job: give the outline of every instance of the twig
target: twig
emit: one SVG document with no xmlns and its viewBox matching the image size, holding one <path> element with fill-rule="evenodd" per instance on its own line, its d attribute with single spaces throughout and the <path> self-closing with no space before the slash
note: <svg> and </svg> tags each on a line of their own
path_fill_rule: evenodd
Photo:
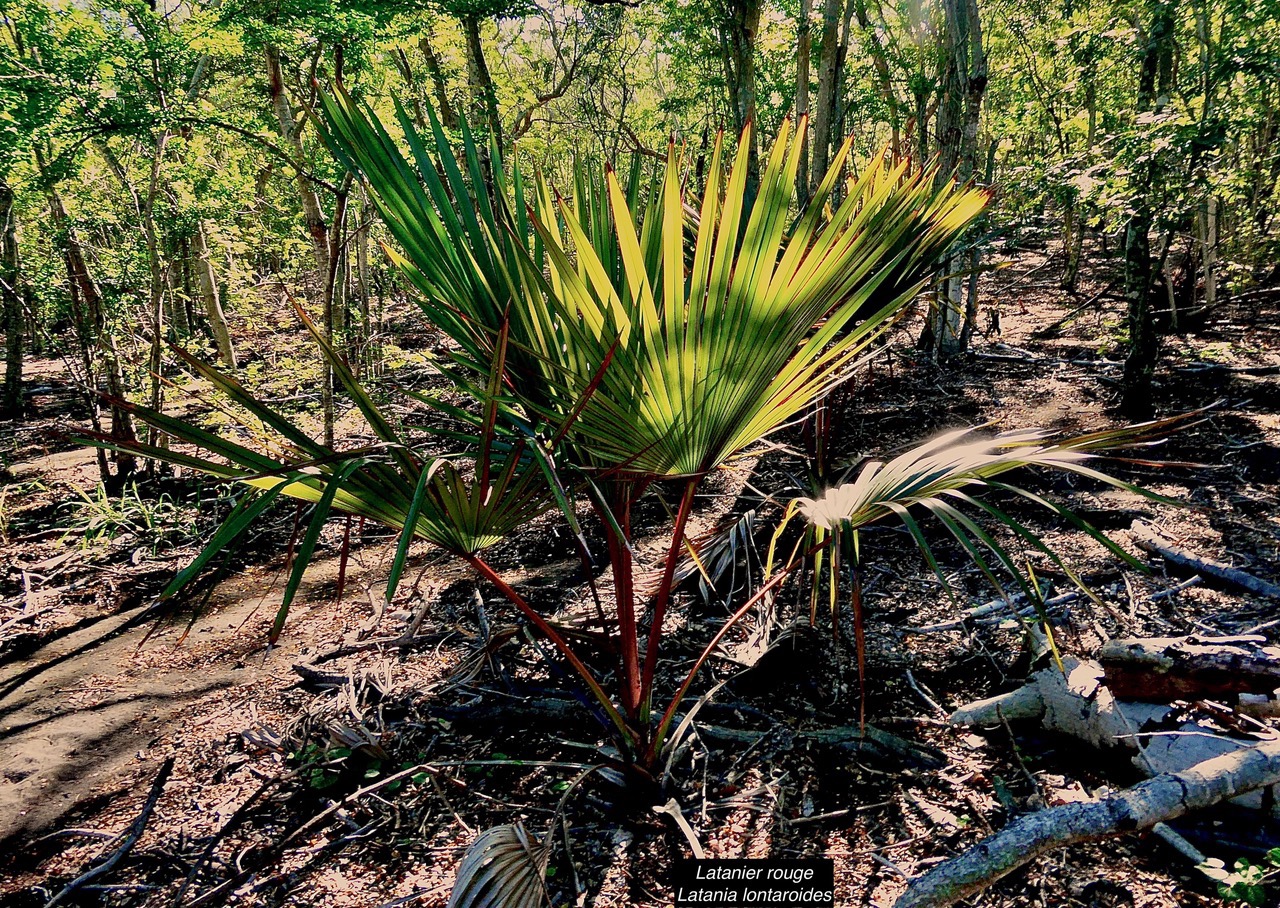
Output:
<svg viewBox="0 0 1280 908">
<path fill-rule="evenodd" d="M 909 685 L 925 703 L 939 716 L 944 717 L 948 714 L 935 699 L 918 683 L 909 669 L 904 673 Z"/>
<path fill-rule="evenodd" d="M 283 780 L 284 776 L 276 776 L 268 780 L 236 809 L 228 820 L 217 830 L 193 865 L 178 891 L 172 903 L 173 908 L 179 908 L 186 893 L 204 865 L 211 859 L 221 841 L 245 819 L 250 811 L 266 794 Z"/>
<path fill-rule="evenodd" d="M 1007 600 L 997 599 L 969 610 L 959 617 L 945 621 L 919 627 L 905 627 L 901 629 L 908 633 L 923 634 L 947 631 L 961 628 L 968 622 L 993 616 L 1000 612 L 1033 613 L 1037 610 L 1032 605 L 1013 610 Z M 1083 595 L 1078 591 L 1071 591 L 1048 599 L 1042 603 L 1044 609 L 1075 601 Z"/>
<path fill-rule="evenodd" d="M 1149 601 L 1153 602 L 1172 597 L 1185 590 L 1203 583 L 1203 578 L 1197 574 L 1173 587 L 1154 593 L 1148 597 Z"/>
<path fill-rule="evenodd" d="M 692 827 L 684 816 L 676 800 L 672 797 L 664 805 L 652 807 L 654 814 L 664 814 L 671 817 L 686 839 L 694 858 L 700 860 L 705 857 L 705 853 Z"/>
<path fill-rule="evenodd" d="M 148 796 L 142 810 L 126 832 L 120 845 L 107 859 L 70 882 L 64 889 L 47 902 L 45 908 L 52 908 L 66 898 L 91 881 L 109 872 L 129 854 L 143 833 L 174 766 L 174 758 L 171 756 L 166 758 L 153 782 Z"/>
<path fill-rule="evenodd" d="M 212 903 L 233 891 L 245 880 L 266 865 L 267 861 L 283 852 L 299 837 L 314 830 L 317 826 L 339 811 L 366 795 L 420 772 L 430 773 L 433 779 L 438 770 L 434 764 L 423 763 L 408 768 L 379 780 L 352 793 L 340 801 L 336 801 L 293 830 L 267 849 L 254 866 L 247 869 L 237 867 L 237 872 L 231 877 L 197 897 L 191 904 L 191 908 Z"/>
<path fill-rule="evenodd" d="M 1008 736 L 1013 754 L 1020 769 L 1030 785 L 1032 790 L 1032 795 L 1029 801 L 1030 806 L 1037 810 L 1045 808 L 1045 803 L 1038 781 L 1028 767 L 1021 753 L 1015 736 L 1007 718 L 997 705 L 996 713 Z"/>
</svg>

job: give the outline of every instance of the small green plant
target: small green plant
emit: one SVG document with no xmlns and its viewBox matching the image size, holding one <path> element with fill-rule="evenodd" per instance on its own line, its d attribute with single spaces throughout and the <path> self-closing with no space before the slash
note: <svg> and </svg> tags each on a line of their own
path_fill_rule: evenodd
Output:
<svg viewBox="0 0 1280 908">
<path fill-rule="evenodd" d="M 196 531 L 190 516 L 168 493 L 161 493 L 154 498 L 144 497 L 136 482 L 126 486 L 117 497 L 110 494 L 100 481 L 91 492 L 75 489 L 76 499 L 69 504 L 70 515 L 65 528 L 68 535 L 79 535 L 84 546 L 103 545 L 125 535 L 131 535 L 153 547 L 166 539 L 194 537 Z"/>
<path fill-rule="evenodd" d="M 327 749 L 315 743 L 308 743 L 300 750 L 289 755 L 290 759 L 296 763 L 299 774 L 313 790 L 323 790 L 336 784 L 342 774 L 342 765 L 351 753 L 349 749 Z"/>
<path fill-rule="evenodd" d="M 1224 861 L 1215 857 L 1199 865 L 1199 869 L 1216 882 L 1219 895 L 1228 903 L 1241 903 L 1259 907 L 1267 905 L 1269 884 L 1280 875 L 1280 847 L 1267 852 L 1263 863 L 1255 864 L 1244 858 L 1235 860 L 1232 870 L 1228 871 Z"/>
</svg>

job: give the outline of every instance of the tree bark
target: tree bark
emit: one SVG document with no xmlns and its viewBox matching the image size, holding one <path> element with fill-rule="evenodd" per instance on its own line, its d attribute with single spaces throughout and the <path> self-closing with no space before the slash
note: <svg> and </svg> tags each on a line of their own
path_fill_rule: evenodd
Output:
<svg viewBox="0 0 1280 908">
<path fill-rule="evenodd" d="M 843 62 L 840 44 L 841 13 L 843 6 L 842 0 L 824 0 L 823 5 L 818 68 L 819 83 L 813 120 L 813 156 L 811 189 L 815 189 L 826 174 L 830 164 L 833 139 L 833 129 L 838 101 L 837 92 L 839 71 Z"/>
<path fill-rule="evenodd" d="M 797 124 L 805 123 L 809 114 L 811 36 L 810 22 L 812 11 L 812 0 L 802 0 L 797 22 L 797 65 L 795 107 Z M 807 205 L 809 194 L 809 152 L 807 143 L 801 150 L 795 185 L 798 206 L 801 210 Z M 809 141 L 807 135 L 803 141 Z"/>
<path fill-rule="evenodd" d="M 902 154 L 900 132 L 901 122 L 900 104 L 893 86 L 891 71 L 886 51 L 870 19 L 865 0 L 851 0 L 852 5 L 880 84 L 881 94 L 889 109 L 891 133 L 890 150 L 895 162 L 900 161 Z"/>
<path fill-rule="evenodd" d="M 100 351 L 104 364 L 104 376 L 107 393 L 112 398 L 110 438 L 122 443 L 137 442 L 131 414 L 114 402 L 125 399 L 125 384 L 114 336 L 107 329 L 105 308 L 101 293 L 88 268 L 85 254 L 64 203 L 55 186 L 49 184 L 45 192 L 51 219 L 65 262 L 74 303 L 78 302 L 77 330 L 89 388 L 88 392 L 96 428 L 100 403 L 96 386 L 94 351 Z M 112 456 L 117 468 L 115 476 L 111 476 L 105 455 L 98 457 L 102 481 L 111 485 L 121 485 L 136 468 L 136 456 L 118 450 Z M 43 152 L 36 148 L 37 165 L 43 179 L 48 177 L 48 163 Z"/>
<path fill-rule="evenodd" d="M 419 49 L 424 59 L 436 98 L 437 109 L 442 125 L 447 129 L 457 129 L 459 124 L 457 112 L 449 96 L 441 62 L 431 43 L 429 35 L 423 35 L 419 41 Z"/>
<path fill-rule="evenodd" d="M 472 13 L 461 19 L 466 41 L 468 76 L 472 100 L 469 119 L 473 128 L 487 130 L 498 148 L 502 149 L 504 140 L 494 83 L 485 56 L 480 33 L 480 19 Z"/>
<path fill-rule="evenodd" d="M 228 368 L 234 369 L 239 367 L 225 314 L 221 305 L 216 275 L 213 268 L 205 221 L 201 218 L 197 223 L 192 242 L 192 252 L 201 300 L 217 346 L 219 359 Z"/>
<path fill-rule="evenodd" d="M 297 168 L 297 185 L 306 229 L 311 242 L 316 265 L 314 291 L 322 294 L 330 271 L 328 229 L 315 185 L 301 169 Z M 276 116 L 281 137 L 300 165 L 306 159 L 301 137 L 285 87 L 282 67 L 278 49 L 269 44 L 263 51 L 272 107 Z M 325 301 L 319 300 L 323 307 Z"/>
<path fill-rule="evenodd" d="M 5 179 L 0 178 L 0 299 L 4 300 L 0 311 L 6 338 L 5 381 L 3 395 L 0 399 L 0 416 L 20 421 L 24 413 L 23 368 L 25 321 L 22 309 L 22 301 L 19 290 L 20 278 L 13 191 Z"/>
<path fill-rule="evenodd" d="M 1148 155 L 1135 169 L 1135 191 L 1132 203 L 1133 212 L 1125 228 L 1123 293 L 1126 300 L 1130 347 L 1124 368 L 1121 409 L 1129 418 L 1146 419 L 1153 413 L 1152 383 L 1159 352 L 1159 339 L 1153 317 L 1153 269 L 1150 239 L 1155 213 L 1152 197 L 1162 177 L 1158 155 Z M 1139 32 L 1143 45 L 1136 110 L 1139 115 L 1164 109 L 1172 86 L 1174 41 L 1176 32 L 1176 0 L 1148 0 L 1150 19 L 1148 29 Z"/>
<path fill-rule="evenodd" d="M 1178 773 L 1163 773 L 1132 788 L 1090 802 L 1069 804 L 1022 816 L 969 851 L 939 865 L 914 881 L 894 908 L 943 908 L 977 893 L 1023 865 L 1057 848 L 1147 829 L 1183 815 L 1280 782 L 1280 741 L 1272 741 L 1210 759 Z"/>
<path fill-rule="evenodd" d="M 726 0 L 722 39 L 726 55 L 725 62 L 729 79 L 730 99 L 735 121 L 735 126 L 740 136 L 748 125 L 752 126 L 749 142 L 747 163 L 748 169 L 745 196 L 745 209 L 748 213 L 753 206 L 759 187 L 759 167 L 757 109 L 757 84 L 755 55 L 762 9 L 762 0 Z"/>
<path fill-rule="evenodd" d="M 1280 586 L 1272 583 L 1220 562 L 1198 556 L 1162 538 L 1153 529 L 1138 521 L 1131 523 L 1130 532 L 1134 544 L 1146 551 L 1160 555 L 1170 562 L 1250 593 L 1280 601 Z"/>
<path fill-rule="evenodd" d="M 1119 639 L 1107 642 L 1094 654 L 1103 667 L 1106 685 L 1120 699 L 1161 702 L 1192 700 L 1249 693 L 1269 694 L 1280 688 L 1280 648 L 1266 646 L 1264 637 L 1194 637 Z"/>
<path fill-rule="evenodd" d="M 987 64 L 977 0 L 944 0 L 945 23 L 943 37 L 947 53 L 941 100 L 938 107 L 939 181 L 952 180 L 952 175 L 962 183 L 970 182 L 976 171 L 976 153 L 982 101 L 987 83 Z M 932 311 L 931 337 L 934 355 L 939 359 L 945 359 L 962 351 L 971 331 L 969 312 L 976 313 L 976 297 L 967 303 L 964 298 L 964 277 L 956 272 L 977 267 L 977 255 L 972 253 L 968 256 L 951 255 L 943 268 L 947 272 L 938 303 Z"/>
</svg>

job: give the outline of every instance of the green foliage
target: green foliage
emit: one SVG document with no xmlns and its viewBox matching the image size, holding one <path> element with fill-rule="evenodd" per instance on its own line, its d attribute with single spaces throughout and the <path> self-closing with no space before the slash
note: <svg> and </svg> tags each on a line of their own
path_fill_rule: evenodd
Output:
<svg viewBox="0 0 1280 908">
<path fill-rule="evenodd" d="M 178 542 L 190 540 L 197 535 L 194 514 L 167 493 L 142 495 L 137 483 L 130 483 L 118 495 L 110 493 L 101 482 L 90 492 L 74 489 L 77 499 L 69 505 L 64 528 L 67 533 L 79 536 L 83 545 L 100 545 L 125 537 L 149 546 L 154 550 L 163 541 Z"/>
<path fill-rule="evenodd" d="M 1217 882 L 1219 895 L 1228 903 L 1241 903 L 1252 906 L 1264 906 L 1268 904 L 1269 885 L 1280 873 L 1280 849 L 1271 849 L 1267 854 L 1263 863 L 1255 864 L 1244 858 L 1236 859 L 1232 870 L 1228 871 L 1222 859 L 1210 859 L 1199 865 L 1200 870 Z"/>
<path fill-rule="evenodd" d="M 331 510 L 365 517 L 401 531 L 386 594 L 393 596 L 415 536 L 466 560 L 549 639 L 610 717 L 624 750 L 644 768 L 656 764 L 683 695 L 725 632 L 800 563 L 765 572 L 764 586 L 726 623 L 660 713 L 652 712 L 661 633 L 694 496 L 702 479 L 806 409 L 837 384 L 868 344 L 906 310 L 933 263 L 981 210 L 985 197 L 877 158 L 865 164 L 837 206 L 827 204 L 850 147 L 846 143 L 805 211 L 790 212 L 799 147 L 784 129 L 763 167 L 755 206 L 745 212 L 746 142 L 726 169 L 717 143 L 703 198 L 689 198 L 677 149 L 650 182 L 637 166 L 625 184 L 615 172 L 577 175 L 573 197 L 559 198 L 539 173 L 528 189 L 519 168 L 488 181 L 480 152 L 464 128 L 461 158 L 434 117 L 430 138 L 421 137 L 403 109 L 400 120 L 414 163 L 380 124 L 340 91 L 324 100 L 327 140 L 367 180 L 384 221 L 404 252 L 387 251 L 413 286 L 426 316 L 458 345 L 445 374 L 475 405 L 463 409 L 423 395 L 419 400 L 470 428 L 436 432 L 464 447 L 451 457 L 424 458 L 383 412 L 318 329 L 297 310 L 379 444 L 340 452 L 315 441 L 232 379 L 186 354 L 185 362 L 278 436 L 265 454 L 146 408 L 132 408 L 143 421 L 221 458 L 213 460 L 137 444 L 128 450 L 200 469 L 266 492 L 268 497 L 236 509 L 201 558 L 207 560 L 279 494 L 316 503 L 271 639 L 278 636 L 306 563 Z M 998 570 L 1026 584 L 1008 552 L 950 501 L 977 508 L 1059 562 L 1022 524 L 966 491 L 977 484 L 1019 493 L 1083 527 L 1078 518 L 1031 493 L 997 481 L 1007 471 L 1028 467 L 1060 469 L 1118 484 L 1084 463 L 1092 450 L 1141 437 L 1143 429 L 1095 434 L 1052 446 L 1028 431 L 965 444 L 950 435 L 883 464 L 866 464 L 856 482 L 800 506 L 817 531 L 810 547 L 838 553 L 831 530 L 856 529 L 886 517 L 902 519 L 934 562 L 910 508 L 927 511 L 946 527 L 995 584 Z M 580 538 L 574 499 L 585 492 L 607 536 L 615 588 L 619 691 L 611 693 L 580 650 L 482 558 L 483 551 L 547 508 L 557 507 Z M 680 479 L 684 488 L 647 635 L 636 621 L 642 605 L 632 580 L 632 506 L 655 480 Z M 973 540 L 996 555 L 993 570 Z"/>
</svg>

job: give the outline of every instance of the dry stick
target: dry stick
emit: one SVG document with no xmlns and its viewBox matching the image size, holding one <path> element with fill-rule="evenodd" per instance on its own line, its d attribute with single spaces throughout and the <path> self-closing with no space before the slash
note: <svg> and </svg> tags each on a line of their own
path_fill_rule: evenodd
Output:
<svg viewBox="0 0 1280 908">
<path fill-rule="evenodd" d="M 342 809 L 354 803 L 360 798 L 393 783 L 420 772 L 425 772 L 433 775 L 439 772 L 433 764 L 422 763 L 408 768 L 379 780 L 348 795 L 340 801 L 336 801 L 294 829 L 270 847 L 254 867 L 239 870 L 231 877 L 200 895 L 190 903 L 191 908 L 216 902 L 236 889 L 241 883 L 266 866 L 268 861 L 282 854 L 300 836 L 312 832 L 325 820 Z"/>
<path fill-rule="evenodd" d="M 895 908 L 943 908 L 978 893 L 1021 866 L 1056 848 L 1142 830 L 1272 784 L 1280 783 L 1280 739 L 1211 759 L 1178 773 L 1163 773 L 1134 787 L 1091 802 L 1069 804 L 1025 815 L 968 851 L 941 864 L 915 880 L 895 904 Z"/>
<path fill-rule="evenodd" d="M 236 828 L 242 823 L 249 813 L 269 791 L 278 785 L 286 777 L 276 776 L 265 781 L 260 788 L 237 808 L 229 819 L 213 835 L 204 850 L 194 863 L 178 891 L 171 904 L 175 908 L 180 908 L 186 893 L 204 865 L 211 860 L 219 844 Z"/>
<path fill-rule="evenodd" d="M 1146 551 L 1159 554 L 1172 563 L 1192 569 L 1203 576 L 1210 577 L 1257 595 L 1280 600 L 1280 586 L 1271 583 L 1223 563 L 1201 558 L 1186 550 L 1169 542 L 1161 537 L 1150 527 L 1136 520 L 1129 529 L 1136 545 Z"/>
<path fill-rule="evenodd" d="M 1100 291 L 1083 303 L 1077 306 L 1065 315 L 1047 327 L 1033 331 L 1031 337 L 1038 339 L 1047 338 L 1056 335 L 1068 323 L 1080 315 L 1086 309 L 1097 304 L 1114 287 L 1116 282 L 1112 281 Z"/>
<path fill-rule="evenodd" d="M 170 756 L 166 758 L 156 776 L 142 810 L 126 832 L 120 845 L 106 860 L 82 874 L 71 882 L 60 892 L 46 903 L 45 908 L 52 908 L 86 884 L 110 871 L 130 853 L 142 834 L 151 816 L 174 766 L 174 757 Z"/>
<path fill-rule="evenodd" d="M 919 627 L 904 627 L 900 629 L 905 633 L 924 634 L 965 628 L 966 622 L 975 621 L 1005 613 L 999 617 L 1002 621 L 1009 613 L 1032 615 L 1036 610 L 1035 605 L 1015 606 L 1005 599 L 998 599 L 968 610 L 959 617 L 936 623 Z M 1040 606 L 1048 608 L 1072 602 L 1082 597 L 1083 593 L 1073 590 L 1043 601 Z M 1023 598 L 1019 595 L 1013 598 L 1015 602 Z"/>
</svg>

